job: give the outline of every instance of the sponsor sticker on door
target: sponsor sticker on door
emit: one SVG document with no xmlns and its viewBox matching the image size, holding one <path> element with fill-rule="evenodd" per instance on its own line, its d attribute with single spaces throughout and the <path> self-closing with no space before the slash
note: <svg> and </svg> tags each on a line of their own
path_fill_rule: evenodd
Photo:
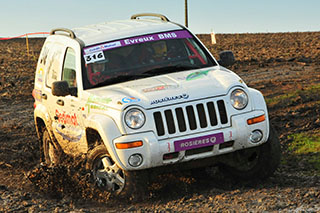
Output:
<svg viewBox="0 0 320 213">
<path fill-rule="evenodd" d="M 199 148 L 213 145 L 218 144 L 220 144 L 224 142 L 224 138 L 223 133 L 215 133 L 217 134 L 213 134 L 199 137 L 190 138 L 176 141 L 174 141 L 174 146 L 176 153 L 177 151 L 181 151 Z"/>
</svg>

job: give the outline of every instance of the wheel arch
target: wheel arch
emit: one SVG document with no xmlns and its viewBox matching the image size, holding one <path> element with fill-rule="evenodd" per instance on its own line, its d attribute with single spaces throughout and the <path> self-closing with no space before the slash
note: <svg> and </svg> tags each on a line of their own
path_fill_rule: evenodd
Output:
<svg viewBox="0 0 320 213">
<path fill-rule="evenodd" d="M 266 103 L 262 93 L 259 91 L 253 88 L 248 88 L 249 94 L 250 92 L 250 97 L 252 104 L 253 110 L 264 110 L 266 114 L 266 116 L 268 116 L 268 112 Z"/>
<path fill-rule="evenodd" d="M 47 127 L 50 127 L 51 120 L 46 107 L 42 104 L 37 104 L 37 105 L 34 111 L 34 118 L 37 135 L 40 140 L 42 140 L 43 132 L 46 127 L 49 131 L 51 129 Z"/>
<path fill-rule="evenodd" d="M 45 121 L 41 118 L 40 117 L 36 117 L 35 120 L 35 125 L 38 139 L 41 140 L 43 135 L 44 130 L 46 127 Z"/>
<path fill-rule="evenodd" d="M 111 118 L 107 116 L 99 115 L 93 115 L 87 118 L 86 134 L 89 151 L 95 144 L 97 137 L 99 140 L 99 136 L 102 141 L 113 160 L 122 168 L 126 168 L 122 164 L 117 154 L 115 146 L 113 145 L 113 141 L 114 139 L 119 137 L 122 135 L 115 121 Z"/>
<path fill-rule="evenodd" d="M 96 146 L 101 144 L 101 137 L 99 133 L 96 129 L 89 127 L 85 129 L 86 133 L 86 139 L 88 147 L 88 151 L 93 149 Z"/>
<path fill-rule="evenodd" d="M 263 110 L 265 113 L 265 117 L 267 124 L 267 138 L 269 138 L 270 134 L 270 124 L 271 126 L 269 119 L 268 110 L 266 102 L 262 93 L 259 91 L 253 88 L 248 88 L 250 95 L 253 110 Z"/>
</svg>

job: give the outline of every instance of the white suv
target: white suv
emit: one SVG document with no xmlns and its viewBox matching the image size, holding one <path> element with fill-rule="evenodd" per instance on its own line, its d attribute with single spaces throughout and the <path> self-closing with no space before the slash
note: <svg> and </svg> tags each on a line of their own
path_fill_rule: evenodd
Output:
<svg viewBox="0 0 320 213">
<path fill-rule="evenodd" d="M 169 21 L 167 17 L 157 14 L 139 14 L 133 16 L 128 20 L 103 23 L 72 29 L 54 29 L 47 38 L 40 54 L 37 66 L 33 94 L 35 101 L 34 115 L 37 133 L 40 138 L 43 156 L 42 161 L 50 166 L 60 164 L 63 155 L 76 156 L 85 156 L 87 160 L 87 168 L 91 170 L 97 186 L 124 196 L 133 193 L 137 186 L 143 185 L 148 172 L 162 170 L 190 168 L 200 168 L 217 165 L 225 173 L 241 179 L 262 179 L 272 175 L 280 161 L 280 144 L 269 123 L 266 103 L 260 92 L 247 86 L 239 76 L 219 64 L 196 36 L 183 26 Z M 225 51 L 220 54 L 221 59 L 220 64 L 226 66 L 234 61 L 232 52 Z"/>
</svg>

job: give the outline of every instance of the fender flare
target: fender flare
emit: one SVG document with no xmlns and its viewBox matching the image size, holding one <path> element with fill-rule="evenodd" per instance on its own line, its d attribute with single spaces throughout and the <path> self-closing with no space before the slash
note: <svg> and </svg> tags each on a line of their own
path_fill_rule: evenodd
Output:
<svg viewBox="0 0 320 213">
<path fill-rule="evenodd" d="M 267 132 L 268 138 L 270 134 L 270 125 L 268 113 L 267 105 L 264 98 L 263 94 L 259 91 L 253 88 L 248 88 L 248 90 L 250 94 L 249 96 L 251 100 L 252 104 L 252 109 L 255 110 L 263 110 L 265 113 L 265 117 L 267 124 L 268 127 Z"/>
<path fill-rule="evenodd" d="M 45 126 L 49 132 L 49 133 L 52 138 L 52 135 L 50 133 L 52 132 L 51 129 L 51 125 L 50 125 L 52 121 L 51 120 L 48 112 L 46 107 L 44 105 L 40 104 L 34 109 L 34 118 L 35 126 L 38 138 L 41 139 L 41 134 L 38 123 L 38 119 L 40 119 L 44 122 Z"/>
<path fill-rule="evenodd" d="M 107 116 L 99 114 L 93 114 L 95 115 L 90 115 L 86 120 L 86 128 L 91 128 L 97 130 L 105 146 L 113 160 L 119 165 L 122 169 L 125 168 L 118 157 L 115 146 L 114 147 L 113 141 L 114 139 L 119 137 L 122 135 L 115 121 L 111 118 Z"/>
</svg>

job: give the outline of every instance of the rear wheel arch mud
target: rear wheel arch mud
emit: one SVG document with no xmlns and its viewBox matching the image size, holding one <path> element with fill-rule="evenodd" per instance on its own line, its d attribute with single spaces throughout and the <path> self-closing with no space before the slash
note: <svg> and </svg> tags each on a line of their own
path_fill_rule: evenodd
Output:
<svg viewBox="0 0 320 213">
<path fill-rule="evenodd" d="M 46 132 L 46 127 L 45 123 L 43 119 L 39 117 L 38 116 L 35 120 L 35 124 L 38 140 L 38 144 L 40 152 L 40 162 L 44 162 L 45 160 L 43 146 L 43 135 L 45 130 Z"/>
<path fill-rule="evenodd" d="M 35 125 L 37 133 L 38 138 L 41 140 L 43 136 L 43 132 L 45 131 L 46 127 L 45 123 L 43 119 L 39 117 L 38 116 L 35 120 Z"/>
<path fill-rule="evenodd" d="M 40 161 L 43 163 L 44 163 L 49 166 L 52 166 L 60 164 L 62 160 L 63 154 L 63 152 L 60 146 L 55 139 L 50 136 L 50 132 L 46 128 L 43 129 L 42 138 L 42 142 L 40 147 L 42 151 L 41 152 L 41 157 Z"/>
</svg>

